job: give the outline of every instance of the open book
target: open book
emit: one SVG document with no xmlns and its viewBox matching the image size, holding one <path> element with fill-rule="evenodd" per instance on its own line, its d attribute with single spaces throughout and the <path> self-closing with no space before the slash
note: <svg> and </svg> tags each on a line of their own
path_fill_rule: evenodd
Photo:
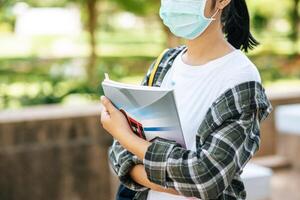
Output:
<svg viewBox="0 0 300 200">
<path fill-rule="evenodd" d="M 126 84 L 110 80 L 107 74 L 105 74 L 105 78 L 102 84 L 104 95 L 110 99 L 114 106 L 123 112 L 127 119 L 134 133 L 143 138 L 150 141 L 158 137 L 175 141 L 183 147 L 186 148 L 179 116 L 178 113 L 173 89 L 145 86 L 140 85 Z"/>
</svg>

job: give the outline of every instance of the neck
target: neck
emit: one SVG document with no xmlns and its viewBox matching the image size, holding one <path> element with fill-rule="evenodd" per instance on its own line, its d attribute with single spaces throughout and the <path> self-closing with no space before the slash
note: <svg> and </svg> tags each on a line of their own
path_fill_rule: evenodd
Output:
<svg viewBox="0 0 300 200">
<path fill-rule="evenodd" d="M 228 43 L 224 37 L 224 35 L 221 28 L 221 24 L 216 23 L 212 23 L 204 33 L 199 37 L 193 40 L 189 40 L 186 42 L 187 50 L 187 51 L 183 58 L 184 59 L 186 63 L 193 65 L 202 64 L 208 62 L 208 61 L 222 56 L 234 50 L 234 48 Z"/>
</svg>

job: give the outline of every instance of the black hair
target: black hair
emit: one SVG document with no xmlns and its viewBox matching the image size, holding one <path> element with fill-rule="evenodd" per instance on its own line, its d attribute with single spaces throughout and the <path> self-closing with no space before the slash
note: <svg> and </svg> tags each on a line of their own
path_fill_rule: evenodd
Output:
<svg viewBox="0 0 300 200">
<path fill-rule="evenodd" d="M 223 26 L 223 31 L 226 36 L 228 42 L 233 46 L 238 49 L 244 50 L 247 53 L 249 49 L 251 50 L 255 48 L 255 47 L 259 45 L 259 43 L 253 36 L 250 31 L 250 18 L 248 8 L 246 2 L 246 0 L 231 0 L 231 1 L 223 10 L 221 18 L 221 22 Z M 217 0 L 214 0 L 213 6 L 215 6 Z"/>
</svg>

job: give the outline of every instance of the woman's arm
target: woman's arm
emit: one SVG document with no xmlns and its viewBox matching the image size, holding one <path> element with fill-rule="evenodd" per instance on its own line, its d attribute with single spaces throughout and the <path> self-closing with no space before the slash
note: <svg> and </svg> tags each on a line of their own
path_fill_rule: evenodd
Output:
<svg viewBox="0 0 300 200">
<path fill-rule="evenodd" d="M 134 155 L 126 149 L 124 149 L 120 143 L 116 140 L 114 139 L 112 144 L 108 152 L 108 156 L 111 166 L 120 180 L 120 182 L 128 188 L 134 191 L 141 191 L 149 189 L 137 183 L 130 178 L 129 172 L 132 168 L 134 166 L 140 164 L 142 164 L 142 160 L 138 159 L 136 155 Z M 151 64 L 148 69 L 147 72 L 141 82 L 141 85 L 147 86 L 150 78 L 151 72 L 152 72 L 157 60 L 155 59 Z"/>
<path fill-rule="evenodd" d="M 142 160 L 138 159 L 136 155 L 134 155 L 130 152 L 122 147 L 122 146 L 118 141 L 114 139 L 112 145 L 109 149 L 108 154 L 110 165 L 118 177 L 119 181 L 125 186 L 130 189 L 134 191 L 143 191 L 148 190 L 148 188 L 135 182 L 130 176 L 129 173 L 130 171 L 135 165 L 142 164 Z"/>
<path fill-rule="evenodd" d="M 130 152 L 135 152 L 136 155 L 142 160 L 146 153 L 147 149 L 151 144 L 151 143 L 136 136 L 131 130 L 123 114 L 119 110 L 115 108 L 109 100 L 106 97 L 102 98 L 102 103 L 104 106 L 101 113 L 101 122 L 103 126 L 122 146 Z M 173 189 L 168 189 L 160 186 L 149 181 L 145 169 L 143 165 L 137 165 L 132 168 L 130 174 L 131 178 L 136 182 L 142 186 L 152 189 L 156 191 L 164 192 L 172 194 L 179 194 Z M 118 126 L 115 125 L 118 124 Z"/>
<path fill-rule="evenodd" d="M 228 91 L 220 98 L 213 105 L 205 117 L 202 129 L 198 129 L 197 142 L 197 151 L 191 151 L 182 148 L 175 143 L 160 138 L 152 143 L 143 140 L 134 135 L 130 129 L 115 130 L 113 121 L 117 120 L 114 108 L 108 99 L 102 98 L 103 102 L 109 113 L 109 117 L 103 112 L 103 122 L 109 133 L 121 143 L 128 150 L 143 160 L 147 176 L 151 182 L 162 186 L 173 187 L 181 194 L 185 196 L 191 196 L 203 199 L 217 199 L 231 183 L 234 176 L 236 176 L 257 150 L 259 145 L 259 122 L 271 112 L 271 106 L 267 100 L 263 92 L 257 93 L 261 87 L 252 82 L 248 82 L 237 86 L 232 90 Z"/>
<path fill-rule="evenodd" d="M 123 114 L 119 110 L 114 107 L 108 99 L 102 99 L 102 103 L 104 106 L 101 113 L 101 122 L 103 126 L 109 133 L 113 134 L 114 138 L 118 141 L 123 141 L 119 143 L 126 149 L 130 152 L 136 152 L 138 157 L 142 160 L 145 154 L 147 149 L 151 143 L 136 136 L 131 130 Z M 156 184 L 150 182 L 147 176 L 145 169 L 143 165 L 137 165 L 132 168 L 130 174 L 131 178 L 137 183 L 148 188 L 152 189 L 156 191 L 164 192 L 172 194 L 179 194 L 173 189 L 168 189 L 160 186 Z M 118 124 L 118 126 L 115 125 Z"/>
<path fill-rule="evenodd" d="M 217 199 L 231 183 L 234 177 L 244 166 L 250 159 L 257 150 L 259 145 L 258 129 L 255 119 L 256 113 L 244 113 L 240 119 L 225 122 L 228 123 L 209 135 L 206 141 L 201 148 L 196 151 L 187 150 L 174 143 L 173 143 L 162 138 L 150 143 L 139 138 L 134 135 L 129 134 L 126 136 L 117 138 L 123 146 L 131 152 L 141 158 L 144 162 L 147 180 L 141 184 L 148 184 L 148 178 L 150 182 L 166 187 L 176 189 L 182 195 L 189 197 L 196 197 L 202 199 Z M 138 182 L 135 176 L 131 176 Z"/>
<path fill-rule="evenodd" d="M 179 195 L 179 194 L 175 189 L 169 188 L 165 188 L 159 185 L 155 184 L 151 182 L 150 182 L 148 178 L 145 170 L 144 165 L 138 164 L 140 165 L 135 165 L 130 172 L 130 175 L 133 180 L 141 185 L 142 185 L 155 191 L 167 193 L 175 195 Z"/>
<path fill-rule="evenodd" d="M 132 190 L 137 191 L 141 191 L 146 189 L 150 189 L 161 192 L 169 193 L 174 195 L 178 195 L 180 194 L 173 189 L 168 189 L 160 186 L 149 181 L 145 169 L 143 164 L 142 166 L 142 161 L 122 147 L 118 141 L 114 140 L 113 144 L 109 151 L 109 158 L 113 168 L 116 173 L 119 177 L 120 181 L 127 187 Z"/>
</svg>

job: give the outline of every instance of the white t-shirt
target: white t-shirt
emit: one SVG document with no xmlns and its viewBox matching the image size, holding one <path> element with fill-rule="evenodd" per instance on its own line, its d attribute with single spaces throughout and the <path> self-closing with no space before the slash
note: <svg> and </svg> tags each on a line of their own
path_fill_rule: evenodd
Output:
<svg viewBox="0 0 300 200">
<path fill-rule="evenodd" d="M 248 81 L 256 81 L 261 83 L 260 75 L 256 67 L 241 50 L 235 50 L 222 57 L 212 60 L 205 64 L 197 66 L 189 65 L 183 62 L 182 58 L 183 50 L 175 59 L 172 66 L 165 76 L 163 81 L 161 87 L 174 87 L 176 102 L 186 144 L 188 150 L 196 151 L 196 138 L 197 130 L 206 113 L 216 99 L 219 96 L 228 89 L 240 83 Z M 185 200 L 189 198 L 181 196 L 177 196 L 165 193 L 158 192 L 150 190 L 148 194 L 147 200 Z"/>
</svg>

